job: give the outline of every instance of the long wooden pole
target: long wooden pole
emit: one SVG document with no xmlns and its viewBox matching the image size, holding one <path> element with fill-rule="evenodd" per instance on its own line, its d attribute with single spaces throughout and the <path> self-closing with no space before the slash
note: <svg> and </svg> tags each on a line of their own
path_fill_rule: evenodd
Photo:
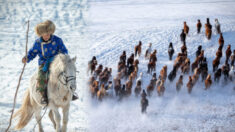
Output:
<svg viewBox="0 0 235 132">
<path fill-rule="evenodd" d="M 22 71 L 19 78 L 18 83 L 15 94 L 14 98 L 13 109 L 12 109 L 10 118 L 8 128 L 4 131 L 7 132 L 8 132 L 10 127 L 11 127 L 12 119 L 14 112 L 16 102 L 18 91 L 22 77 L 26 64 L 27 63 L 24 63 Z M 27 61 L 27 56 L 28 46 L 27 48 L 28 43 L 28 39 L 29 25 L 29 20 L 26 22 L 27 24 L 26 39 L 26 47 L 25 51 L 26 57 L 25 55 L 26 59 Z"/>
</svg>

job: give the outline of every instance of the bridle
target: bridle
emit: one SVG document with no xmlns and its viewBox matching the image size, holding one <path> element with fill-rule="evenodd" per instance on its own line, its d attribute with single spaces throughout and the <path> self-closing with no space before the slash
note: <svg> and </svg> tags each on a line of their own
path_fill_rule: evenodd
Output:
<svg viewBox="0 0 235 132">
<path fill-rule="evenodd" d="M 72 80 L 76 80 L 76 76 L 66 76 L 66 75 L 64 71 L 62 72 L 58 75 L 58 79 L 60 81 L 61 84 L 65 85 L 66 87 L 70 81 L 72 81 Z M 60 76 L 62 76 L 64 81 L 64 82 L 60 79 Z M 76 71 L 77 73 L 79 73 L 79 71 Z M 65 83 L 64 83 L 65 82 Z"/>
</svg>

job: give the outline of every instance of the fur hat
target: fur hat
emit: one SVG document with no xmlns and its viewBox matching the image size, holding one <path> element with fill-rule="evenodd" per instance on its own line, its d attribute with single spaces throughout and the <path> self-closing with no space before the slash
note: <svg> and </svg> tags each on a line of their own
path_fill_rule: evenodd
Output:
<svg viewBox="0 0 235 132">
<path fill-rule="evenodd" d="M 56 28 L 54 23 L 51 21 L 49 20 L 47 20 L 38 24 L 37 25 L 35 28 L 35 31 L 36 33 L 39 37 L 43 35 L 44 34 L 53 34 L 54 33 Z"/>
</svg>

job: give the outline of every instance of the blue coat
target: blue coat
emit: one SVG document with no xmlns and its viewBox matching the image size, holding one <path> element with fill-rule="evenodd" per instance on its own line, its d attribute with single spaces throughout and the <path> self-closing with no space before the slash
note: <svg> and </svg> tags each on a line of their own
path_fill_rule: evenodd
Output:
<svg viewBox="0 0 235 132">
<path fill-rule="evenodd" d="M 51 35 L 51 37 L 49 41 L 45 42 L 43 41 L 42 37 L 38 38 L 34 43 L 33 47 L 29 50 L 27 57 L 27 62 L 29 62 L 35 58 L 38 54 L 39 58 L 38 63 L 39 65 L 44 64 L 51 58 L 52 58 L 59 53 L 68 54 L 68 51 L 63 43 L 62 39 L 54 35 Z"/>
</svg>

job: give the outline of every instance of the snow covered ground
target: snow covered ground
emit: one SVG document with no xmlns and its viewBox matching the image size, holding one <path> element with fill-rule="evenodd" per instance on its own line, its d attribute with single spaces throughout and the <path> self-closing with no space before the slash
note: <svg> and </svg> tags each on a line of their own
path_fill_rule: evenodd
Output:
<svg viewBox="0 0 235 132">
<path fill-rule="evenodd" d="M 17 85 L 19 76 L 23 66 L 21 59 L 25 53 L 25 42 L 27 25 L 24 24 L 28 19 L 30 20 L 29 41 L 28 47 L 30 48 L 37 37 L 34 32 L 34 28 L 36 24 L 50 18 L 56 25 L 57 27 L 55 34 L 61 37 L 68 49 L 71 56 L 77 56 L 77 68 L 80 72 L 77 77 L 77 92 L 80 98 L 78 101 L 72 102 L 70 110 L 68 129 L 69 132 L 86 131 L 87 129 L 87 101 L 86 91 L 85 93 L 86 86 L 85 81 L 87 80 L 86 76 L 86 67 L 83 66 L 87 64 L 87 58 L 89 55 L 89 43 L 85 33 L 86 31 L 86 25 L 85 20 L 87 16 L 88 2 L 83 0 L 64 0 L 62 1 L 58 0 L 54 1 L 46 0 L 41 0 L 37 1 L 31 0 L 0 0 L 0 66 L 0 78 L 1 82 L 0 93 L 0 132 L 4 131 L 7 128 L 16 87 Z M 29 84 L 29 80 L 38 67 L 38 56 L 31 63 L 27 64 L 23 77 L 19 91 L 16 105 L 16 109 L 20 108 L 24 93 Z M 54 130 L 51 122 L 46 114 L 42 121 L 45 131 L 49 132 Z M 22 131 L 28 132 L 31 131 L 36 123 L 35 119 L 32 120 Z M 13 122 L 12 127 L 17 122 Z M 35 130 L 38 131 L 37 127 Z"/>
<path fill-rule="evenodd" d="M 186 41 L 191 62 L 194 60 L 196 48 L 201 43 L 208 61 L 209 67 L 209 73 L 212 73 L 211 64 L 218 46 L 218 40 L 219 36 L 213 33 L 211 41 L 206 40 L 204 33 L 204 24 L 208 16 L 214 27 L 214 19 L 218 18 L 221 24 L 224 35 L 225 43 L 225 47 L 230 43 L 235 50 L 235 1 L 231 0 L 222 1 L 216 0 L 180 0 L 176 1 L 166 0 L 95 0 L 88 1 L 80 0 L 58 0 L 54 1 L 44 0 L 32 1 L 34 0 L 0 0 L 0 79 L 1 83 L 0 92 L 0 131 L 4 131 L 7 127 L 15 91 L 20 73 L 23 66 L 21 59 L 25 52 L 25 34 L 26 28 L 25 21 L 30 20 L 29 47 L 31 47 L 36 37 L 33 29 L 36 24 L 47 19 L 54 21 L 57 27 L 55 34 L 63 38 L 64 42 L 69 50 L 71 56 L 77 56 L 77 68 L 80 72 L 77 78 L 78 93 L 80 98 L 78 101 L 72 102 L 69 119 L 68 132 L 86 131 L 99 132 L 112 131 L 116 132 L 132 131 L 136 132 L 145 131 L 217 131 L 226 131 L 230 132 L 235 131 L 235 92 L 232 88 L 234 84 L 213 84 L 209 91 L 203 90 L 205 84 L 200 82 L 194 87 L 191 95 L 188 96 L 185 85 L 178 95 L 174 87 L 177 76 L 173 83 L 166 82 L 166 90 L 164 96 L 160 97 L 153 95 L 149 100 L 149 105 L 146 115 L 142 115 L 140 111 L 140 98 L 130 97 L 122 102 L 118 102 L 114 99 L 107 100 L 102 102 L 91 100 L 88 92 L 86 68 L 88 60 L 93 56 L 97 56 L 98 63 L 113 68 L 113 76 L 115 76 L 117 71 L 116 67 L 120 55 L 123 50 L 126 50 L 128 58 L 133 51 L 134 47 L 140 39 L 143 43 L 142 48 L 144 52 L 147 47 L 148 43 L 153 42 L 153 49 L 157 49 L 157 77 L 163 65 L 168 65 L 168 74 L 172 67 L 172 61 L 168 61 L 167 49 L 169 42 L 173 42 L 176 53 L 180 51 L 181 44 L 179 41 L 179 35 L 183 25 L 183 21 L 186 21 L 190 28 L 189 35 Z M 23 97 L 25 89 L 29 86 L 29 80 L 32 75 L 37 69 L 37 58 L 32 62 L 27 65 L 23 77 L 17 100 L 16 108 L 20 107 Z M 150 75 L 146 74 L 146 67 L 147 61 L 141 55 L 140 60 L 140 71 L 144 72 L 144 82 L 142 86 L 144 89 L 149 82 Z M 53 127 L 48 117 L 46 115 L 43 119 L 43 124 L 45 131 L 53 131 Z M 203 25 L 202 34 L 196 35 L 196 26 L 197 19 L 201 19 Z M 37 121 L 33 119 L 22 131 L 31 131 Z M 184 85 L 188 81 L 187 76 L 185 76 Z M 222 62 L 223 64 L 225 59 L 223 56 Z"/>
<path fill-rule="evenodd" d="M 215 57 L 215 53 L 218 47 L 218 38 L 220 37 L 213 32 L 212 38 L 209 42 L 205 37 L 205 32 L 204 25 L 208 16 L 212 25 L 214 26 L 214 19 L 218 18 L 222 26 L 225 42 L 225 48 L 230 43 L 235 50 L 234 38 L 235 32 L 235 1 L 225 1 L 205 0 L 201 1 L 195 0 L 182 0 L 178 1 L 164 0 L 149 0 L 145 1 L 139 0 L 132 0 L 122 1 L 118 0 L 108 1 L 99 0 L 90 2 L 89 17 L 88 16 L 89 33 L 92 41 L 91 54 L 97 57 L 98 63 L 113 68 L 113 78 L 117 74 L 117 64 L 122 51 L 126 50 L 128 58 L 134 51 L 134 46 L 137 45 L 139 40 L 143 41 L 142 53 L 147 49 L 148 43 L 153 42 L 153 49 L 157 49 L 157 77 L 163 65 L 168 65 L 168 74 L 172 69 L 173 61 L 169 61 L 167 51 L 169 42 L 172 42 L 175 49 L 174 59 L 180 50 L 181 44 L 179 35 L 183 26 L 183 21 L 186 21 L 190 28 L 189 35 L 186 41 L 188 49 L 189 57 L 192 63 L 195 58 L 195 52 L 200 43 L 205 51 L 205 56 L 207 57 L 209 66 L 209 73 L 212 73 L 212 61 Z M 166 90 L 163 97 L 157 97 L 155 88 L 154 93 L 156 94 L 149 98 L 149 105 L 146 115 L 142 115 L 140 111 L 140 98 L 135 98 L 133 94 L 129 99 L 125 99 L 121 102 L 117 102 L 116 99 L 110 99 L 100 103 L 94 100 L 92 102 L 88 119 L 90 125 L 89 130 L 103 132 L 108 131 L 117 132 L 134 131 L 132 132 L 173 131 L 185 132 L 192 131 L 225 131 L 230 132 L 235 131 L 235 91 L 231 88 L 235 85 L 231 83 L 227 84 L 213 84 L 209 91 L 205 91 L 203 82 L 199 81 L 193 89 L 192 94 L 188 95 L 186 88 L 186 84 L 188 80 L 188 76 L 184 76 L 184 86 L 178 95 L 175 89 L 175 84 L 179 77 L 180 72 L 176 78 L 171 84 L 168 80 L 165 84 Z M 139 67 L 140 71 L 144 72 L 144 83 L 141 88 L 146 88 L 150 80 L 150 75 L 146 74 L 147 68 L 147 62 L 142 55 L 140 58 L 140 63 Z M 201 19 L 203 27 L 201 35 L 196 34 L 196 27 L 197 19 Z M 223 64 L 225 57 L 222 58 Z"/>
</svg>

